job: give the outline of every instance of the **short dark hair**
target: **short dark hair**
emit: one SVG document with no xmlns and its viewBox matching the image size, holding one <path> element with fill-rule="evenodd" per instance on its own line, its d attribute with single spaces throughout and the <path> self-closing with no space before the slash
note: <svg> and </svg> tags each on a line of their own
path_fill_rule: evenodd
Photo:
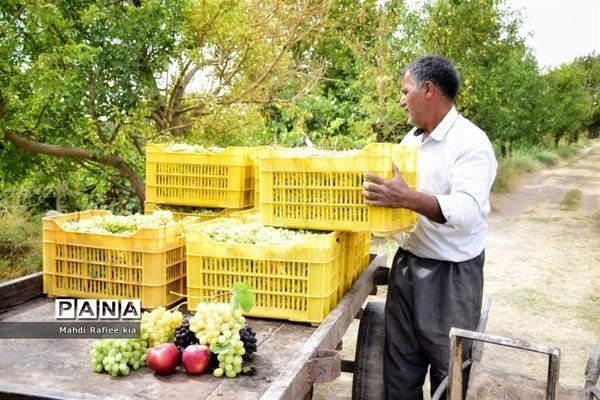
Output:
<svg viewBox="0 0 600 400">
<path fill-rule="evenodd" d="M 444 95 L 453 102 L 457 95 L 460 83 L 459 75 L 453 64 L 447 58 L 437 55 L 426 55 L 418 58 L 408 64 L 404 71 L 409 73 L 415 83 L 419 88 L 425 81 L 430 81 L 441 90 Z"/>
</svg>

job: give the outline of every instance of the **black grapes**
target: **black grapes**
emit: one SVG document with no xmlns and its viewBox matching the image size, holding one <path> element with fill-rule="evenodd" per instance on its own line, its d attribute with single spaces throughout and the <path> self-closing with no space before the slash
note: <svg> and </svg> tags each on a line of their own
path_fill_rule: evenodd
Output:
<svg viewBox="0 0 600 400">
<path fill-rule="evenodd" d="M 252 329 L 247 323 L 240 331 L 240 337 L 245 349 L 245 353 L 242 357 L 243 361 L 246 362 L 253 360 L 254 354 L 257 350 L 257 345 L 256 332 L 252 330 Z"/>
<path fill-rule="evenodd" d="M 181 353 L 187 347 L 192 344 L 197 344 L 198 340 L 196 337 L 194 332 L 190 330 L 190 315 L 182 320 L 181 324 L 175 329 L 175 333 L 173 341 L 176 346 Z"/>
</svg>

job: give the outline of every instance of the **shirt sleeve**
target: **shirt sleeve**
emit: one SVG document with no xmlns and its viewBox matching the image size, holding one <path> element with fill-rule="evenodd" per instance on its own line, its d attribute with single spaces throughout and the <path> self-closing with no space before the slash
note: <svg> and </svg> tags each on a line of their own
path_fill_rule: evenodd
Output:
<svg viewBox="0 0 600 400">
<path fill-rule="evenodd" d="M 446 226 L 465 229 L 474 225 L 489 212 L 489 193 L 495 177 L 497 165 L 491 146 L 486 143 L 472 143 L 460 154 L 452 170 L 449 194 L 435 194 L 446 221 Z"/>
</svg>

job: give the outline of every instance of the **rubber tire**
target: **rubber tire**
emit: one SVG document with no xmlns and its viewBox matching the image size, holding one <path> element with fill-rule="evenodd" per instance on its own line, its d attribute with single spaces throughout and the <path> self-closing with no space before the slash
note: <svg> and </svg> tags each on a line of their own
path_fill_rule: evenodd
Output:
<svg viewBox="0 0 600 400">
<path fill-rule="evenodd" d="M 385 343 L 385 328 L 384 326 L 385 302 L 369 302 L 363 311 L 359 326 L 354 364 L 352 392 L 352 400 L 385 400 L 385 390 L 383 370 L 384 349 Z"/>
</svg>

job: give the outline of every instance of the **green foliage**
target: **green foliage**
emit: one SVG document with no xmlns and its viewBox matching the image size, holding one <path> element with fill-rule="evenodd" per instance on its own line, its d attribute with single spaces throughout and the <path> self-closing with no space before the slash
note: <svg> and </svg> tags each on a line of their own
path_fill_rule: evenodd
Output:
<svg viewBox="0 0 600 400">
<path fill-rule="evenodd" d="M 131 2 L 33 1 L 23 5 L 4 1 L 0 10 L 4 35 L 0 41 L 0 74 L 2 106 L 0 114 L 2 147 L 11 149 L 10 157 L 20 159 L 27 156 L 27 152 L 40 153 L 72 160 L 68 162 L 52 162 L 42 157 L 42 168 L 36 163 L 23 163 L 21 174 L 50 172 L 45 168 L 67 175 L 84 167 L 97 183 L 108 181 L 130 193 L 143 197 L 143 186 L 140 176 L 143 172 L 142 147 L 145 132 L 149 132 L 148 112 L 156 106 L 158 74 L 168 67 L 172 54 L 178 45 L 178 32 L 182 19 L 182 2 L 149 0 L 138 6 Z M 0 179 L 11 178 L 3 174 Z"/>
<path fill-rule="evenodd" d="M 584 129 L 591 119 L 592 113 L 590 105 L 592 104 L 591 95 L 584 87 L 584 78 L 585 74 L 580 65 L 574 63 L 563 65 L 551 71 L 545 75 L 548 89 L 548 96 L 553 100 L 546 105 L 550 109 L 549 124 L 549 129 L 552 133 L 555 146 L 559 143 L 562 138 L 567 137 L 569 143 L 575 142 L 579 133 Z"/>
<path fill-rule="evenodd" d="M 34 210 L 53 208 L 68 211 L 86 208 L 109 208 L 118 214 L 138 211 L 145 197 L 144 172 L 145 143 L 178 141 L 218 146 L 276 144 L 296 146 L 312 141 L 316 146 L 335 149 L 360 148 L 373 141 L 399 141 L 410 128 L 399 104 L 401 71 L 408 61 L 423 53 L 440 53 L 455 62 L 463 80 L 456 107 L 486 131 L 502 158 L 511 158 L 516 150 L 543 147 L 549 137 L 555 144 L 576 142 L 585 129 L 592 138 L 600 133 L 600 60 L 593 54 L 541 74 L 535 59 L 520 34 L 521 14 L 509 9 L 502 0 L 436 0 L 409 8 L 403 0 L 376 1 L 332 0 L 243 0 L 52 1 L 33 0 L 25 3 L 9 0 L 0 3 L 0 161 L 12 167 L 0 170 L 0 191 L 25 183 L 38 187 L 31 191 Z"/>
<path fill-rule="evenodd" d="M 596 138 L 600 137 L 600 55 L 593 54 L 576 59 L 574 63 L 579 67 L 583 74 L 583 83 L 585 90 L 590 96 L 590 105 L 591 118 L 587 121 L 586 126 L 589 138 Z"/>
<path fill-rule="evenodd" d="M 42 267 L 42 241 L 41 237 L 42 231 L 40 217 L 29 213 L 26 206 L 20 202 L 18 196 L 6 196 L 0 197 L 0 218 L 2 222 L 0 226 L 0 281 L 11 279 L 21 276 L 40 271 Z"/>
<path fill-rule="evenodd" d="M 398 64 L 409 58 L 398 59 L 397 55 L 402 53 L 396 32 L 406 12 L 402 1 L 393 0 L 380 4 L 375 1 L 360 2 L 345 0 L 334 0 L 331 5 L 323 33 L 314 41 L 307 40 L 298 43 L 296 55 L 308 51 L 320 60 L 326 67 L 323 77 L 311 93 L 292 104 L 269 108 L 269 127 L 274 133 L 277 143 L 288 145 L 298 145 L 306 137 L 320 147 L 337 149 L 348 148 L 358 148 L 376 140 L 400 139 L 407 129 L 406 119 L 398 104 L 400 96 L 398 81 Z"/>
<path fill-rule="evenodd" d="M 144 147 L 146 143 L 185 140 L 192 143 L 229 144 L 261 144 L 266 140 L 262 104 L 284 102 L 303 92 L 319 78 L 321 69 L 309 52 L 294 54 L 294 44 L 317 33 L 327 11 L 326 1 L 305 1 L 292 3 L 285 1 L 157 0 L 116 2 L 105 0 L 95 2 L 62 0 L 50 3 L 38 0 L 26 3 L 6 2 L 1 4 L 0 74 L 0 157 L 18 167 L 14 171 L 0 174 L 2 184 L 19 181 L 29 174 L 46 174 L 48 164 L 62 175 L 76 174 L 96 190 L 104 187 L 103 197 L 117 196 L 128 207 L 134 195 L 139 205 L 145 198 L 144 171 Z M 27 162 L 28 152 L 69 160 L 65 162 L 51 162 L 43 157 L 41 164 Z M 91 193 L 79 192 L 81 206 L 98 203 Z"/>
<path fill-rule="evenodd" d="M 500 147 L 502 155 L 506 155 L 515 143 L 538 143 L 541 131 L 538 117 L 542 88 L 536 63 L 533 57 L 518 33 L 518 28 L 521 24 L 520 15 L 502 7 L 502 1 L 474 0 L 457 2 L 446 0 L 427 4 L 424 8 L 424 14 L 418 27 L 425 51 L 444 55 L 456 63 L 462 80 L 457 106 L 464 115 L 470 118 L 488 134 L 491 140 L 497 143 Z"/>
</svg>

